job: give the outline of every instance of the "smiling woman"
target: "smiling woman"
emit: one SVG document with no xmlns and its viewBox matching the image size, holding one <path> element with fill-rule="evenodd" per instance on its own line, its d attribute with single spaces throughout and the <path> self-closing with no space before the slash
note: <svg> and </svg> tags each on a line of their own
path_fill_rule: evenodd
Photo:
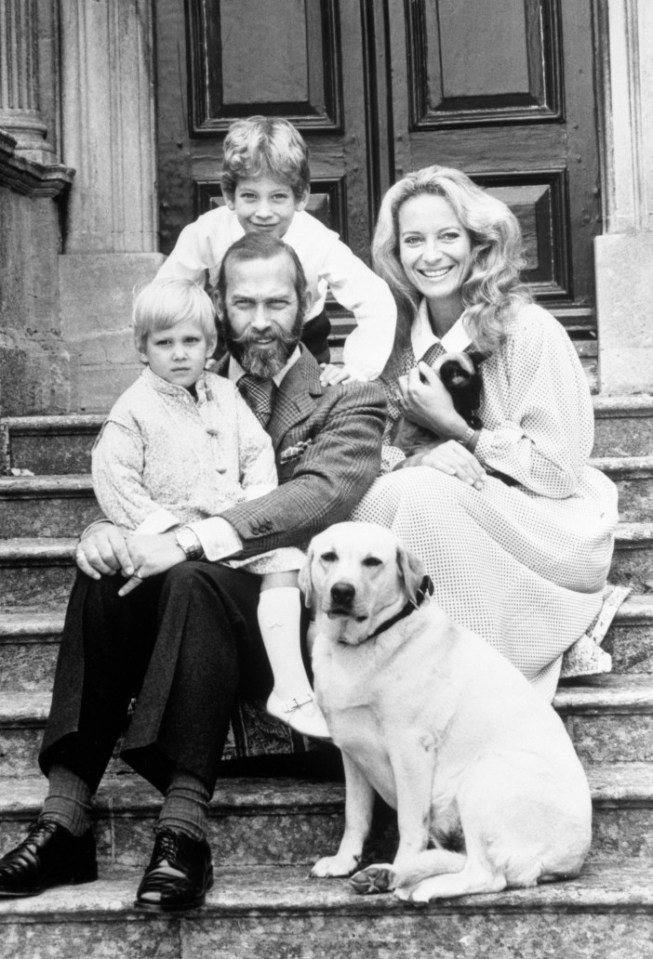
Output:
<svg viewBox="0 0 653 959">
<path fill-rule="evenodd" d="M 593 417 L 588 385 L 572 342 L 553 316 L 533 303 L 520 280 L 521 238 L 518 223 L 507 206 L 477 186 L 462 171 L 433 166 L 406 176 L 388 191 L 382 205 L 373 246 L 376 269 L 392 288 L 400 311 L 395 350 L 382 375 L 390 411 L 387 437 L 400 414 L 435 434 L 431 448 L 406 459 L 400 451 L 388 446 L 386 460 L 402 468 L 380 478 L 351 517 L 392 527 L 406 547 L 422 559 L 435 585 L 436 599 L 455 620 L 478 633 L 516 665 L 547 696 L 552 696 L 558 679 L 561 654 L 579 638 L 599 612 L 613 548 L 613 536 L 617 519 L 615 486 L 587 463 L 593 443 Z M 462 418 L 432 365 L 445 353 L 470 350 L 484 354 L 479 369 L 481 379 L 480 428 L 473 428 Z"/>
</svg>

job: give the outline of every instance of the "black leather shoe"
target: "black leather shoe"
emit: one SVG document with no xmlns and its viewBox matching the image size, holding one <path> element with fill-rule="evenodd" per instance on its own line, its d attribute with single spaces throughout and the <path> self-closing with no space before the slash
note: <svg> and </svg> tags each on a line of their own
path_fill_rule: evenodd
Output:
<svg viewBox="0 0 653 959">
<path fill-rule="evenodd" d="M 91 830 L 78 839 L 62 826 L 50 820 L 39 818 L 30 827 L 25 840 L 0 859 L 0 897 L 22 897 L 36 895 L 53 886 L 64 884 L 73 884 L 89 882 L 97 879 L 97 869 L 95 841 Z"/>
<path fill-rule="evenodd" d="M 195 840 L 182 833 L 167 829 L 157 832 L 151 859 L 137 891 L 135 903 L 137 907 L 149 909 L 180 910 L 201 906 L 204 902 L 206 893 L 213 885 L 213 873 L 210 848 L 206 840 Z"/>
</svg>

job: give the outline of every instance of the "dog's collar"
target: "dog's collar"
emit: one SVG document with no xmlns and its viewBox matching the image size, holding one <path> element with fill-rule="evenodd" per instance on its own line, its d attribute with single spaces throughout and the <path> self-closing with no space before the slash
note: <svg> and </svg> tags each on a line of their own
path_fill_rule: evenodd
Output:
<svg viewBox="0 0 653 959">
<path fill-rule="evenodd" d="M 425 575 L 420 586 L 416 592 L 415 601 L 410 601 L 396 614 L 388 620 L 383 623 L 372 633 L 366 639 L 366 641 L 375 638 L 390 628 L 402 619 L 408 616 L 421 606 L 427 597 L 432 595 L 434 591 L 434 586 L 430 576 Z"/>
</svg>

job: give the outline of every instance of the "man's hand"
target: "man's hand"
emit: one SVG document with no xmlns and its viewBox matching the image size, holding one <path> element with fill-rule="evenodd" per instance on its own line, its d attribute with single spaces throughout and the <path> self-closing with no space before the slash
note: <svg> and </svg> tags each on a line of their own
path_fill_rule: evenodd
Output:
<svg viewBox="0 0 653 959">
<path fill-rule="evenodd" d="M 185 553 L 177 543 L 174 533 L 166 533 L 153 535 L 132 535 L 128 537 L 127 545 L 133 566 L 129 581 L 119 590 L 119 596 L 126 596 L 137 587 L 145 579 L 164 572 L 186 559 Z"/>
<path fill-rule="evenodd" d="M 91 578 L 98 580 L 104 575 L 114 575 L 118 572 L 122 572 L 126 576 L 131 576 L 134 572 L 134 565 L 123 534 L 118 527 L 108 522 L 94 524 L 80 542 L 77 547 L 75 556 L 77 565 L 80 570 Z"/>
</svg>

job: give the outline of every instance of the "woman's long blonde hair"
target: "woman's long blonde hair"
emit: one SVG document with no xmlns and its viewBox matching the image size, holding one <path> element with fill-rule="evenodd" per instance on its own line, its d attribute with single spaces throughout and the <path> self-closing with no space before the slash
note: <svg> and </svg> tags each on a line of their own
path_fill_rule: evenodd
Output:
<svg viewBox="0 0 653 959">
<path fill-rule="evenodd" d="M 472 248 L 472 264 L 469 275 L 462 288 L 465 328 L 477 348 L 489 352 L 494 351 L 503 339 L 505 323 L 516 307 L 531 300 L 530 294 L 520 279 L 520 272 L 524 265 L 521 232 L 517 219 L 505 204 L 478 186 L 460 170 L 438 166 L 431 166 L 409 174 L 389 189 L 382 201 L 372 246 L 373 261 L 377 273 L 387 281 L 396 299 L 399 313 L 396 342 L 401 348 L 409 342 L 410 330 L 421 296 L 407 279 L 400 260 L 398 217 L 401 206 L 408 200 L 423 194 L 441 196 L 448 202 L 462 225 L 469 232 Z"/>
</svg>

